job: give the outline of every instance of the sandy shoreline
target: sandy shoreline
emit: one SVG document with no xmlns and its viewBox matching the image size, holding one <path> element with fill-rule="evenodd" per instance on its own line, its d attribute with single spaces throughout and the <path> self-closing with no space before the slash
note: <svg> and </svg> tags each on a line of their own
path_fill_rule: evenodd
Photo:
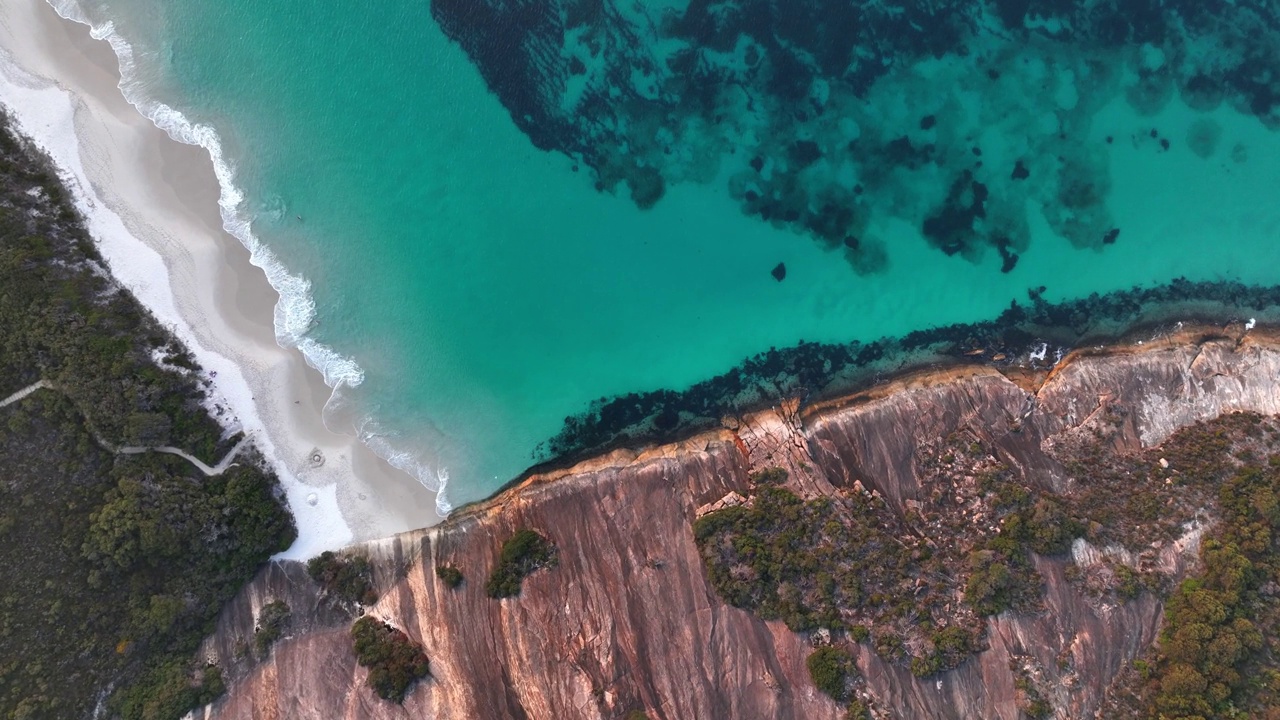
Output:
<svg viewBox="0 0 1280 720">
<path fill-rule="evenodd" d="M 251 264 L 249 251 L 223 229 L 218 204 L 219 190 L 211 158 L 203 148 L 177 143 L 128 104 L 119 89 L 118 63 L 108 43 L 91 38 L 88 27 L 59 17 L 43 0 L 12 0 L 0 6 L 0 101 L 15 118 L 17 126 L 53 157 L 88 220 L 89 228 L 117 279 L 190 346 L 205 370 L 213 374 L 219 405 L 230 411 L 257 441 L 280 475 L 299 526 L 299 540 L 286 556 L 304 558 L 325 549 L 438 523 L 434 495 L 409 475 L 390 466 L 355 438 L 329 432 L 320 415 L 331 391 L 297 351 L 277 345 L 272 320 L 278 296 L 261 269 Z"/>
</svg>

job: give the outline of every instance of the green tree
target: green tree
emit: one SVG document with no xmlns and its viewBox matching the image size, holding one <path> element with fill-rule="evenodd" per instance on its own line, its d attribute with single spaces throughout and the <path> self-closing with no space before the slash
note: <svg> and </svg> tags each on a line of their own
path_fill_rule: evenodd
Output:
<svg viewBox="0 0 1280 720">
<path fill-rule="evenodd" d="M 852 675 L 856 673 L 851 655 L 846 650 L 833 646 L 824 646 L 811 653 L 805 662 L 813 683 L 819 690 L 838 701 L 844 701 L 848 696 L 848 683 Z"/>
</svg>

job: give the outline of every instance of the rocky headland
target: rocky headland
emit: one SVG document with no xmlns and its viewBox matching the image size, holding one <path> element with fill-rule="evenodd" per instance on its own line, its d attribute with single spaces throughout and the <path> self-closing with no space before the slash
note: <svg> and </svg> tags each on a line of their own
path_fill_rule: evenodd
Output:
<svg viewBox="0 0 1280 720">
<path fill-rule="evenodd" d="M 612 452 L 569 468 L 529 476 L 488 501 L 462 509 L 439 526 L 349 548 L 343 554 L 368 558 L 377 599 L 360 606 L 319 588 L 301 563 L 274 562 L 224 610 L 202 653 L 222 668 L 230 691 L 204 713 L 208 718 L 842 718 L 846 707 L 814 687 L 805 659 L 831 636 L 824 630 L 802 632 L 726 603 L 712 584 L 693 527 L 699 517 L 750 498 L 764 469 L 783 468 L 785 489 L 804 499 L 868 496 L 920 541 L 946 548 L 945 528 L 972 525 L 977 535 L 995 531 L 980 499 L 959 502 L 968 469 L 947 474 L 938 467 L 962 467 L 949 450 L 958 437 L 983 462 L 996 463 L 1034 493 L 1070 498 L 1089 495 L 1093 467 L 1121 467 L 1097 453 L 1130 463 L 1106 476 L 1113 484 L 1133 475 L 1132 492 L 1108 490 L 1117 506 L 1154 486 L 1170 517 L 1179 498 L 1179 459 L 1165 460 L 1161 446 L 1179 430 L 1232 413 L 1280 414 L 1280 342 L 1263 328 L 1188 328 L 1156 339 L 1074 351 L 1049 371 L 979 365 L 920 371 L 843 398 L 801 408 L 798 401 L 723 422 L 723 427 L 666 445 Z M 1121 542 L 1126 530 L 1075 539 L 1064 554 L 1027 554 L 1044 584 L 1035 608 L 1007 610 L 977 620 L 981 640 L 974 653 L 952 669 L 923 674 L 880 656 L 868 641 L 851 644 L 858 677 L 851 690 L 878 718 L 1019 718 L 1034 696 L 1041 717 L 1092 718 L 1117 696 L 1117 678 L 1149 652 L 1159 636 L 1168 588 L 1196 568 L 1201 534 L 1216 521 L 1204 508 L 1183 508 L 1195 518 L 1158 537 Z M 361 613 L 383 620 L 421 645 L 430 660 L 430 677 L 413 687 L 400 705 L 375 696 L 352 650 L 351 623 Z M 493 599 L 485 590 L 504 539 L 531 527 L 556 545 L 555 566 L 529 573 L 517 598 Z M 247 652 L 265 606 L 277 600 L 291 607 L 291 621 L 265 653 Z M 1121 596 L 1086 580 L 1118 564 L 1163 581 Z M 436 574 L 439 567 L 456 567 L 465 578 L 455 589 Z M 1071 453 L 1083 443 L 1096 450 L 1092 460 Z M 938 604 L 956 608 L 962 601 L 955 591 Z M 949 506 L 938 499 L 954 491 L 958 501 Z"/>
</svg>

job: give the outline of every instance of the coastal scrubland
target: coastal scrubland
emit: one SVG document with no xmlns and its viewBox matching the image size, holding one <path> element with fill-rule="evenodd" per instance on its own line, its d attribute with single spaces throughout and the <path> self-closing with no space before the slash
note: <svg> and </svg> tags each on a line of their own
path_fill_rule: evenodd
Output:
<svg viewBox="0 0 1280 720">
<path fill-rule="evenodd" d="M 1187 719 L 1200 718 L 1280 717 L 1280 665 L 1274 656 L 1280 623 L 1280 567 L 1276 536 L 1280 519 L 1280 422 L 1255 414 L 1233 414 L 1180 430 L 1159 447 L 1143 453 L 1117 453 L 1112 437 L 1125 426 L 1127 410 L 1111 406 L 1092 430 L 1060 441 L 1053 451 L 1071 478 L 1068 486 L 1057 493 L 1012 469 L 976 440 L 957 433 L 929 450 L 921 468 L 922 498 L 900 512 L 860 484 L 833 497 L 803 498 L 787 485 L 787 473 L 775 469 L 755 474 L 746 502 L 702 515 L 692 529 L 712 585 L 727 602 L 810 635 L 817 647 L 808 663 L 817 688 L 850 705 L 850 714 L 865 714 L 850 650 L 862 642 L 882 658 L 923 678 L 958 666 L 985 648 L 986 617 L 1006 613 L 1045 613 L 1037 556 L 1068 558 L 1077 539 L 1105 551 L 1106 561 L 1079 566 L 1070 561 L 1067 576 L 1098 603 L 1124 604 L 1144 593 L 1157 593 L 1164 602 L 1163 628 L 1158 644 L 1119 679 L 1109 696 L 1106 717 Z M 1187 577 L 1174 577 L 1160 561 L 1159 549 L 1176 540 L 1199 536 L 1199 561 Z M 1049 717 L 1055 708 L 1027 674 L 1017 684 L 1020 709 L 1029 717 Z"/>
<path fill-rule="evenodd" d="M 0 399 L 40 381 L 43 388 L 0 410 L 0 569 L 6 582 L 0 593 L 0 716 L 15 718 L 70 717 L 176 718 L 219 695 L 223 686 L 220 669 L 195 660 L 194 653 L 218 611 L 272 554 L 288 547 L 297 533 L 282 501 L 278 482 L 252 450 L 242 449 L 225 471 L 209 476 L 183 458 L 144 450 L 159 446 L 178 448 L 212 466 L 237 444 L 206 410 L 206 383 L 189 352 L 126 291 L 112 281 L 81 219 L 51 164 L 14 132 L 0 115 Z"/>
</svg>

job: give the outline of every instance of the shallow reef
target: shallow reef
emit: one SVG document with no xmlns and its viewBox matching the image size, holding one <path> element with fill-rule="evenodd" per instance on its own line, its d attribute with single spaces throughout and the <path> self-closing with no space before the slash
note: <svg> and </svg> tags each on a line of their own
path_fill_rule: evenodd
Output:
<svg viewBox="0 0 1280 720">
<path fill-rule="evenodd" d="M 1137 117 L 1153 116 L 1176 95 L 1194 111 L 1207 112 L 1225 104 L 1274 128 L 1280 123 L 1280 24 L 1274 4 L 1255 1 L 1144 0 L 1122 3 L 1070 3 L 1052 0 L 872 3 L 811 0 L 674 0 L 654 4 L 609 0 L 432 0 L 432 16 L 467 53 L 516 123 L 537 147 L 567 155 L 589 170 L 598 191 L 627 193 L 642 210 L 660 202 L 667 188 L 680 183 L 723 183 L 746 215 L 806 236 L 844 255 L 857 273 L 875 273 L 887 264 L 886 242 L 917 241 L 884 231 L 885 220 L 907 221 L 938 251 L 980 262 L 994 249 L 1002 272 L 1010 272 L 1030 242 L 1027 205 L 1040 206 L 1051 230 L 1081 248 L 1100 248 L 1118 238 L 1108 207 L 1110 138 L 1091 133 L 1094 116 L 1111 101 L 1125 102 Z M 1196 154 L 1211 152 L 1217 138 L 1209 125 L 1192 134 Z"/>
</svg>

